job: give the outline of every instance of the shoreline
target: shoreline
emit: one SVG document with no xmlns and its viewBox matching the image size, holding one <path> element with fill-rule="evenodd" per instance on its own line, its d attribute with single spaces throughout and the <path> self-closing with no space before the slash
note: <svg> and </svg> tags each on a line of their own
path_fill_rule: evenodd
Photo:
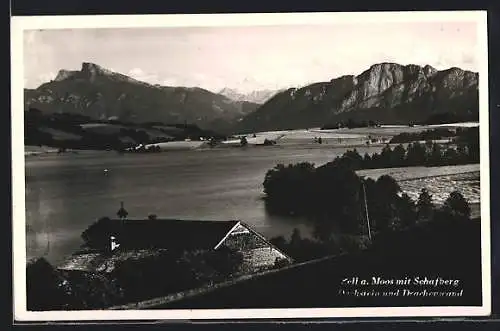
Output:
<svg viewBox="0 0 500 331">
<path fill-rule="evenodd" d="M 339 143 L 337 142 L 328 144 L 328 138 L 325 138 L 322 144 L 303 141 L 299 142 L 291 142 L 278 143 L 273 145 L 253 144 L 249 144 L 246 146 L 241 146 L 229 144 L 224 144 L 212 147 L 207 146 L 205 143 L 195 147 L 189 146 L 181 146 L 177 145 L 167 146 L 163 145 L 161 151 L 157 152 L 124 152 L 121 154 L 145 154 L 145 155 L 179 151 L 202 151 L 228 149 L 239 149 L 263 147 L 285 148 L 290 147 L 317 148 L 329 149 L 344 148 L 358 148 L 383 147 L 387 145 L 393 147 L 399 145 L 405 145 L 410 143 L 381 143 L 372 143 L 368 144 L 364 143 Z M 56 149 L 48 148 L 46 150 L 40 151 L 24 151 L 24 157 L 34 157 L 44 155 L 65 155 L 84 154 L 88 155 L 93 154 L 118 154 L 118 152 L 114 150 L 73 149 L 60 152 Z M 444 141 L 439 140 L 434 142 L 445 144 L 449 142 L 448 140 Z M 348 138 L 345 140 L 354 139 L 352 138 Z M 420 141 L 421 144 L 426 142 Z M 337 138 L 329 138 L 333 140 Z M 158 144 L 150 144 L 153 145 L 160 145 Z"/>
<path fill-rule="evenodd" d="M 414 132 L 419 132 L 435 128 L 458 128 L 456 127 L 467 128 L 478 127 L 480 123 L 472 122 L 454 123 L 431 125 L 421 125 L 409 127 L 401 125 L 384 125 L 379 127 L 347 128 L 332 129 L 310 128 L 290 130 L 282 130 L 255 132 L 254 134 L 245 134 L 235 135 L 223 141 L 218 142 L 214 147 L 208 146 L 209 141 L 203 140 L 191 140 L 171 141 L 145 144 L 144 147 L 153 146 L 160 147 L 161 151 L 186 150 L 202 150 L 217 149 L 231 147 L 235 148 L 244 147 L 261 147 L 280 146 L 303 145 L 326 145 L 341 148 L 382 147 L 386 145 L 392 146 L 401 144 L 405 145 L 413 142 L 426 143 L 426 141 L 413 141 L 397 143 L 390 143 L 391 138 L 399 134 L 405 132 L 409 133 Z M 25 157 L 49 154 L 59 154 L 59 148 L 46 146 L 30 146 L 24 145 Z M 84 151 L 89 153 L 96 152 L 104 152 L 107 150 L 67 149 L 66 153 L 80 153 Z M 433 140 L 434 143 L 446 144 L 451 142 L 450 138 Z M 240 146 L 239 142 L 240 140 L 239 136 L 243 136 L 247 138 L 248 146 Z M 267 145 L 264 144 L 267 139 L 275 144 Z M 322 143 L 317 142 L 317 138 L 321 138 Z"/>
</svg>

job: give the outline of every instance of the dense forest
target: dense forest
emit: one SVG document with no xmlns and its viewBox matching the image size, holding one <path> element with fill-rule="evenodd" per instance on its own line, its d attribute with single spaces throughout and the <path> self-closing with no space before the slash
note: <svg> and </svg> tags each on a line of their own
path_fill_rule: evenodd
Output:
<svg viewBox="0 0 500 331">
<path fill-rule="evenodd" d="M 472 129 L 466 128 L 461 128 L 459 127 L 455 129 L 441 128 L 430 129 L 419 132 L 404 132 L 397 135 L 393 137 L 390 141 L 391 144 L 398 143 L 406 143 L 415 141 L 419 141 L 440 140 L 453 138 L 457 136 L 462 136 L 464 132 Z"/>
<path fill-rule="evenodd" d="M 352 170 L 334 164 L 324 168 L 315 168 L 307 164 L 298 164 L 275 170 L 282 173 L 280 179 L 268 179 L 266 183 L 266 205 L 269 212 L 284 215 L 304 216 L 312 222 L 314 229 L 312 238 L 302 237 L 299 230 L 295 229 L 288 240 L 283 236 L 272 238 L 274 244 L 285 251 L 297 261 L 301 262 L 325 256 L 355 251 L 369 247 L 372 239 L 385 233 L 411 228 L 420 223 L 429 221 L 434 222 L 451 219 L 460 222 L 470 220 L 471 210 L 468 202 L 458 190 L 451 193 L 442 206 L 438 206 L 433 203 L 431 194 L 423 187 L 421 191 L 418 200 L 414 201 L 406 194 L 402 192 L 398 184 L 392 177 L 385 175 L 375 180 L 369 178 L 365 179 L 358 176 Z M 280 180 L 289 184 L 278 187 Z"/>
<path fill-rule="evenodd" d="M 380 153 L 362 156 L 355 150 L 350 150 L 327 164 L 317 167 L 310 163 L 302 163 L 285 165 L 279 164 L 267 172 L 263 183 L 266 209 L 271 214 L 304 217 L 310 220 L 314 226 L 314 240 L 302 238 L 297 228 L 294 232 L 289 242 L 283 237 L 273 238 L 274 243 L 300 261 L 359 248 L 365 247 L 371 235 L 410 227 L 423 220 L 433 220 L 444 218 L 468 219 L 470 215 L 470 207 L 460 192 L 452 192 L 443 206 L 433 206 L 430 193 L 424 187 L 417 202 L 401 191 L 399 184 L 390 176 L 384 175 L 375 180 L 358 176 L 355 171 L 360 169 L 411 166 L 438 166 L 479 162 L 479 143 L 478 128 L 463 130 L 455 141 L 457 147 L 449 146 L 445 148 L 436 143 L 423 144 L 416 142 L 408 145 L 407 150 L 401 145 L 392 148 L 387 144 Z"/>
<path fill-rule="evenodd" d="M 380 153 L 366 154 L 362 156 L 358 153 L 356 149 L 346 151 L 342 156 L 338 156 L 330 163 L 335 164 L 343 164 L 355 170 L 365 169 L 398 167 L 411 166 L 440 166 L 478 163 L 480 159 L 479 142 L 479 128 L 475 127 L 457 131 L 454 135 L 455 136 L 450 144 L 443 144 L 429 140 L 425 143 L 417 141 L 408 144 L 406 148 L 401 144 L 393 148 L 388 144 L 385 145 Z M 422 136 L 427 137 L 436 133 L 422 133 Z M 420 136 L 415 138 L 410 138 L 409 141 L 416 139 L 420 140 Z"/>
</svg>

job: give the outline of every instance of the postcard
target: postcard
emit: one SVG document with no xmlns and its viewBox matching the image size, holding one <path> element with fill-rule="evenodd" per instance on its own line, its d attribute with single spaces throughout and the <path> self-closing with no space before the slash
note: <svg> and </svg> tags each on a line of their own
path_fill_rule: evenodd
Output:
<svg viewBox="0 0 500 331">
<path fill-rule="evenodd" d="M 282 319 L 376 317 L 487 316 L 491 307 L 490 258 L 488 81 L 486 11 L 421 12 L 413 12 L 70 16 L 11 17 L 12 66 L 13 266 L 14 314 L 16 321 L 171 320 Z"/>
</svg>

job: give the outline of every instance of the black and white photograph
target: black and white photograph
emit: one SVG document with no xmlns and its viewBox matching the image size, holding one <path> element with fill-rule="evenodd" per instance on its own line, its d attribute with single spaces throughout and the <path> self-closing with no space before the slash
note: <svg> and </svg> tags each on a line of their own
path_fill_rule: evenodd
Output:
<svg viewBox="0 0 500 331">
<path fill-rule="evenodd" d="M 476 11 L 441 12 L 244 14 L 12 17 L 12 116 L 14 315 L 20 320 L 193 319 L 430 316 L 482 316 L 490 314 L 490 240 L 488 134 L 488 82 L 486 12 Z"/>
</svg>

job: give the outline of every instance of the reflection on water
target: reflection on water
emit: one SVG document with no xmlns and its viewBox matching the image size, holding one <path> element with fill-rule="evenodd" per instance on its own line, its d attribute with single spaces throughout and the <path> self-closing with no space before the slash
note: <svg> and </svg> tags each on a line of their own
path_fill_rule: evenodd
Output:
<svg viewBox="0 0 500 331">
<path fill-rule="evenodd" d="M 198 151 L 180 151 L 146 155 L 103 153 L 84 153 L 77 155 L 55 155 L 26 158 L 26 205 L 27 257 L 44 256 L 52 263 L 58 263 L 81 245 L 80 233 L 99 217 L 106 216 L 113 217 L 120 206 L 120 200 L 124 202 L 130 218 L 144 218 L 151 214 L 167 218 L 218 220 L 239 219 L 251 225 L 266 236 L 289 235 L 294 227 L 298 227 L 305 235 L 311 231 L 304 220 L 270 216 L 266 214 L 262 197 L 262 184 L 266 171 L 279 163 L 311 162 L 320 165 L 343 153 L 347 149 L 316 145 L 312 147 L 304 146 L 275 146 L 267 148 L 229 149 Z M 379 152 L 380 147 L 363 147 L 357 149 L 361 154 Z"/>
</svg>

